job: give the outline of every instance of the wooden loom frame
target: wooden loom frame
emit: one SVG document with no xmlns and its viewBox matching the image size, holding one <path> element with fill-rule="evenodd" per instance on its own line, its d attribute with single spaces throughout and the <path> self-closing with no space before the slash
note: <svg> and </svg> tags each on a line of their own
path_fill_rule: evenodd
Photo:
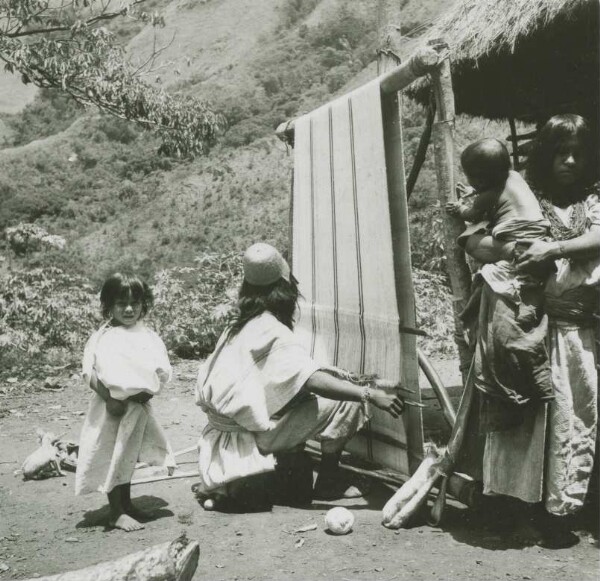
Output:
<svg viewBox="0 0 600 581">
<path fill-rule="evenodd" d="M 440 202 L 456 201 L 454 167 L 454 99 L 451 85 L 450 66 L 447 46 L 441 41 L 433 41 L 427 48 L 417 52 L 405 63 L 392 68 L 379 77 L 384 119 L 389 120 L 384 126 L 392 234 L 396 291 L 401 325 L 409 329 L 415 327 L 415 305 L 409 247 L 410 243 L 407 220 L 408 213 L 407 200 L 414 185 L 419 168 L 416 164 L 410 175 L 410 190 L 408 190 L 404 170 L 400 116 L 399 93 L 419 77 L 427 74 L 431 74 L 435 104 L 430 111 L 426 132 L 433 132 Z M 401 356 L 404 362 L 402 380 L 404 385 L 419 392 L 418 377 L 419 367 L 424 371 L 440 403 L 447 423 L 452 427 L 457 416 L 442 383 L 424 354 L 416 349 L 415 334 L 401 333 Z M 470 272 L 461 251 L 457 249 L 448 259 L 454 268 L 450 274 L 454 298 L 454 316 L 457 340 L 461 354 L 461 368 L 465 367 L 467 348 L 464 339 L 461 346 L 462 326 L 458 314 L 463 307 L 470 291 Z M 408 450 L 409 470 L 412 475 L 423 458 L 423 436 L 421 411 L 417 408 L 408 408 L 405 414 Z M 276 133 L 281 140 L 293 145 L 294 120 L 279 125 Z M 445 239 L 450 242 L 447 248 L 455 248 L 454 241 L 461 230 L 461 223 L 455 220 L 446 224 Z M 375 470 L 369 474 L 390 483 L 390 470 Z M 429 140 L 428 135 L 422 139 L 425 151 Z M 417 164 L 421 164 L 425 156 L 423 152 Z"/>
</svg>

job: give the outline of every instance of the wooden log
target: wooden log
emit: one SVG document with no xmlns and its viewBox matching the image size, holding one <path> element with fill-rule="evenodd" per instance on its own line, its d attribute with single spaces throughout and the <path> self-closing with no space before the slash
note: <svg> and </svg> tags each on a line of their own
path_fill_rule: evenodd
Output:
<svg viewBox="0 0 600 581">
<path fill-rule="evenodd" d="M 149 548 L 123 557 L 119 559 L 104 562 L 82 569 L 65 573 L 37 578 L 36 581 L 178 581 L 191 581 L 197 567 L 199 556 L 199 543 L 195 541 L 189 541 L 184 533 L 173 541 L 158 545 Z"/>
<path fill-rule="evenodd" d="M 457 200 L 456 189 L 454 133 L 455 110 L 449 58 L 447 58 L 431 74 L 433 91 L 436 102 L 436 121 L 433 128 L 433 139 L 439 201 L 442 208 L 449 202 Z M 464 337 L 463 326 L 459 316 L 465 305 L 470 294 L 471 274 L 462 249 L 457 244 L 457 239 L 465 226 L 460 218 L 447 215 L 444 221 L 444 242 L 446 250 L 447 267 L 454 299 L 453 308 L 455 331 L 455 340 L 458 346 L 460 365 L 464 383 L 471 359 L 471 354 Z"/>
<path fill-rule="evenodd" d="M 413 475 L 388 501 L 382 511 L 382 523 L 386 528 L 396 529 L 406 526 L 422 504 L 426 501 L 429 493 L 438 479 L 442 476 L 438 468 L 441 458 L 440 454 L 435 447 L 431 447 L 423 461 Z"/>
</svg>

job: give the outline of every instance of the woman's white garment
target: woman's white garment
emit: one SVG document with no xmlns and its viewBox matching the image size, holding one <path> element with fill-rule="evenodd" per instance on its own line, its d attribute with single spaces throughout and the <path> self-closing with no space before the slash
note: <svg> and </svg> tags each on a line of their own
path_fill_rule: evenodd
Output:
<svg viewBox="0 0 600 581">
<path fill-rule="evenodd" d="M 150 402 L 143 404 L 127 400 L 125 415 L 118 417 L 109 414 L 104 400 L 94 392 L 81 434 L 76 476 L 76 495 L 97 491 L 108 493 L 116 486 L 130 482 L 137 462 L 174 467 L 175 461 L 170 447 L 162 430 L 154 416 Z M 112 398 L 124 400 L 132 395 L 145 392 L 155 395 L 171 379 L 171 368 L 165 346 L 159 336 L 140 322 L 130 328 L 104 325 L 89 339 L 84 351 L 83 376 L 88 385 L 94 369 L 98 379 L 110 390 Z"/>
<path fill-rule="evenodd" d="M 553 514 L 562 515 L 574 512 L 583 505 L 593 465 L 598 420 L 598 379 L 596 367 L 598 356 L 595 343 L 595 325 L 587 327 L 560 321 L 551 321 L 548 341 L 555 398 L 548 407 L 542 406 L 519 427 L 508 431 L 491 433 L 487 436 L 484 457 L 484 492 L 509 495 L 528 502 L 545 501 L 546 509 Z M 597 286 L 600 282 L 600 257 L 585 261 L 556 260 L 557 271 L 546 284 L 546 295 L 560 296 L 566 291 L 583 286 Z M 590 195 L 585 202 L 586 213 L 590 224 L 600 226 L 600 203 L 596 195 Z M 572 207 L 566 209 L 556 208 L 557 213 L 568 226 Z"/>
<path fill-rule="evenodd" d="M 200 369 L 196 389 L 196 402 L 208 416 L 209 422 L 199 439 L 199 463 L 203 491 L 209 491 L 236 479 L 273 470 L 275 463 L 272 454 L 263 455 L 259 450 L 254 432 L 265 432 L 274 427 L 277 421 L 271 418 L 301 391 L 302 387 L 319 366 L 309 355 L 291 331 L 270 313 L 264 313 L 250 321 L 228 342 L 226 332 L 221 338 L 214 352 Z"/>
</svg>

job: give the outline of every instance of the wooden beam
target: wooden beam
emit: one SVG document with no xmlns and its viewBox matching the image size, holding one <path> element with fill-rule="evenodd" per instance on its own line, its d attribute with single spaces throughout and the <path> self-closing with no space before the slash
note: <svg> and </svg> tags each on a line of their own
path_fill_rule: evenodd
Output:
<svg viewBox="0 0 600 581">
<path fill-rule="evenodd" d="M 432 130 L 438 190 L 438 197 L 443 213 L 446 202 L 457 201 L 456 188 L 454 131 L 455 109 L 449 56 L 431 74 L 433 91 L 436 102 L 436 120 Z M 471 274 L 462 249 L 457 245 L 457 239 L 464 229 L 463 220 L 446 214 L 444 221 L 444 242 L 446 250 L 447 265 L 453 296 L 453 307 L 455 331 L 455 340 L 458 347 L 461 370 L 464 384 L 471 360 L 471 354 L 464 337 L 462 321 L 459 316 L 465 305 L 470 293 Z"/>
<path fill-rule="evenodd" d="M 380 84 L 382 97 L 393 95 L 405 88 L 418 78 L 433 71 L 442 62 L 447 53 L 447 49 L 441 45 L 434 45 L 430 47 L 426 47 L 412 55 L 404 64 L 398 65 L 384 71 L 380 75 Z M 280 124 L 277 128 L 275 133 L 279 139 L 293 146 L 294 124 L 294 120 L 290 120 Z M 393 53 L 382 50 L 381 54 L 387 59 L 391 58 Z"/>
</svg>

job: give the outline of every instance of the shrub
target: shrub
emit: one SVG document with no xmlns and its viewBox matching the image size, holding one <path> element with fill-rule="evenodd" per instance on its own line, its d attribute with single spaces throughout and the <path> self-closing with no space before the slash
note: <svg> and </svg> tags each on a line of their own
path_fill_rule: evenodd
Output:
<svg viewBox="0 0 600 581">
<path fill-rule="evenodd" d="M 0 279 L 0 368 L 4 369 L 19 362 L 26 374 L 38 365 L 43 364 L 46 352 L 50 349 L 63 348 L 66 361 L 75 353 L 80 354 L 87 338 L 98 324 L 99 318 L 96 306 L 97 300 L 91 285 L 84 278 L 67 274 L 58 268 L 38 268 L 28 271 L 15 271 Z"/>
<path fill-rule="evenodd" d="M 20 256 L 44 249 L 51 249 L 60 250 L 64 249 L 66 245 L 66 241 L 63 237 L 56 235 L 52 235 L 36 224 L 21 223 L 16 226 L 7 228 L 5 232 L 5 236 L 9 247 L 17 256 Z"/>
<path fill-rule="evenodd" d="M 169 349 L 179 357 L 192 358 L 205 356 L 213 350 L 217 340 L 232 316 L 237 297 L 237 291 L 242 279 L 242 269 L 241 256 L 236 253 L 221 254 L 206 253 L 197 258 L 195 267 L 181 267 L 164 270 L 156 274 L 156 283 L 154 287 L 155 305 L 151 313 L 151 319 L 157 331 Z"/>
<path fill-rule="evenodd" d="M 453 309 L 450 290 L 446 278 L 442 275 L 418 269 L 413 269 L 413 280 L 415 291 L 417 322 L 417 327 L 428 333 L 429 337 L 419 338 L 419 346 L 428 355 L 452 357 L 458 356 L 453 334 L 454 330 Z"/>
</svg>

